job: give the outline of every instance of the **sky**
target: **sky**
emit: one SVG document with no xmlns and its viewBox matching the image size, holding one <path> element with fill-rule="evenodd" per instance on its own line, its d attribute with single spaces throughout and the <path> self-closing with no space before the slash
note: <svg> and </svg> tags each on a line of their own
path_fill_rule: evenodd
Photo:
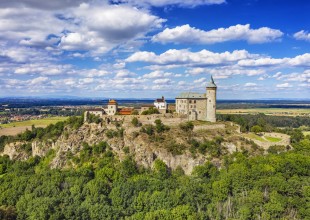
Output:
<svg viewBox="0 0 310 220">
<path fill-rule="evenodd" d="M 310 98 L 310 1 L 306 0 L 109 0 L 55 0 L 51 1 L 31 0 L 0 0 L 0 97 L 27 96 L 57 97 L 130 98 L 154 98 L 159 97 L 174 98 L 181 92 L 190 91 L 204 93 L 212 75 L 218 87 L 217 99 L 249 99 L 294 98 L 299 99 Z"/>
</svg>

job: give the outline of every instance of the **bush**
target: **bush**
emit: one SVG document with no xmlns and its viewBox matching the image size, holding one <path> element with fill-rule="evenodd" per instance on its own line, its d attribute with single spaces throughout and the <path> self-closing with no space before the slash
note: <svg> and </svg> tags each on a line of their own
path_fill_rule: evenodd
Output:
<svg viewBox="0 0 310 220">
<path fill-rule="evenodd" d="M 131 114 L 134 115 L 139 115 L 139 112 L 137 110 L 133 110 Z"/>
<path fill-rule="evenodd" d="M 258 133 L 262 132 L 263 130 L 261 126 L 257 125 L 256 125 L 252 127 L 251 128 L 251 132 L 253 132 L 257 134 Z"/>
<path fill-rule="evenodd" d="M 159 133 L 170 130 L 170 128 L 168 126 L 164 125 L 160 119 L 156 119 L 155 122 L 156 126 L 154 127 L 156 127 L 156 131 Z"/>
<path fill-rule="evenodd" d="M 99 118 L 101 117 L 93 114 L 88 114 L 87 118 L 87 122 L 90 123 L 94 123 L 98 124 L 102 122 L 102 118 Z"/>
<path fill-rule="evenodd" d="M 153 125 L 149 124 L 145 125 L 141 128 L 141 130 L 140 131 L 149 135 L 150 136 L 154 134 L 155 128 Z"/>
<path fill-rule="evenodd" d="M 270 146 L 268 150 L 268 153 L 274 154 L 278 154 L 282 152 L 285 152 L 286 151 L 286 147 L 282 145 L 272 145 L 274 146 Z"/>
<path fill-rule="evenodd" d="M 131 122 L 133 126 L 134 125 L 135 127 L 139 127 L 143 124 L 140 122 L 139 121 L 136 117 L 135 117 L 134 117 Z"/>
<path fill-rule="evenodd" d="M 189 121 L 190 122 L 181 123 L 179 126 L 183 131 L 188 132 L 193 131 L 194 126 L 193 122 Z"/>
<path fill-rule="evenodd" d="M 149 109 L 142 112 L 141 114 L 144 115 L 159 114 L 160 114 L 159 110 L 157 108 L 151 107 Z"/>
</svg>

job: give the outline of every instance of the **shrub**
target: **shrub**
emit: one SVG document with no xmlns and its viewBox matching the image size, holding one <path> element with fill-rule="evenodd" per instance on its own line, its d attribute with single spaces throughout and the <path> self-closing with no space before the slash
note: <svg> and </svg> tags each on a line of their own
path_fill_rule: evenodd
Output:
<svg viewBox="0 0 310 220">
<path fill-rule="evenodd" d="M 149 109 L 142 112 L 141 114 L 144 115 L 159 114 L 160 114 L 159 110 L 157 108 L 151 107 Z"/>
<path fill-rule="evenodd" d="M 182 130 L 186 132 L 193 131 L 194 126 L 193 122 L 189 121 L 190 122 L 181 123 L 179 126 Z"/>
<path fill-rule="evenodd" d="M 136 117 L 135 117 L 134 117 L 131 122 L 133 126 L 134 125 L 135 127 L 139 127 L 143 124 L 140 122 L 139 121 Z"/>
<path fill-rule="evenodd" d="M 156 119 L 155 122 L 156 126 L 154 127 L 156 127 L 156 131 L 159 133 L 170 130 L 170 128 L 168 126 L 164 125 L 160 119 Z"/>
<path fill-rule="evenodd" d="M 149 124 L 145 125 L 141 128 L 141 130 L 140 131 L 149 135 L 150 136 L 154 134 L 155 128 L 153 125 Z"/>
</svg>

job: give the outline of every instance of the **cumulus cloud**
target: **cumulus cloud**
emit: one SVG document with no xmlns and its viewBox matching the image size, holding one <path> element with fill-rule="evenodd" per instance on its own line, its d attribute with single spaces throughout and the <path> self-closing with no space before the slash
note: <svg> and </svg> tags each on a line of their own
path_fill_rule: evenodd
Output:
<svg viewBox="0 0 310 220">
<path fill-rule="evenodd" d="M 255 83 L 248 82 L 247 84 L 246 82 L 244 86 L 246 87 L 250 87 L 257 86 L 257 84 Z"/>
<path fill-rule="evenodd" d="M 138 6 L 147 7 L 149 6 L 160 7 L 172 5 L 176 5 L 182 7 L 190 7 L 190 8 L 202 5 L 207 5 L 222 4 L 226 2 L 225 0 L 112 0 L 113 2 L 118 3 L 127 3 L 132 4 Z"/>
<path fill-rule="evenodd" d="M 152 40 L 156 42 L 167 43 L 180 43 L 211 44 L 224 42 L 229 41 L 244 40 L 250 43 L 263 43 L 275 41 L 279 40 L 284 34 L 279 30 L 273 29 L 266 27 L 262 27 L 258 29 L 251 29 L 249 24 L 244 25 L 240 25 L 240 24 L 226 28 L 221 28 L 208 31 L 197 29 L 186 24 L 182 26 L 178 26 L 174 28 L 167 28 L 162 32 L 154 36 L 153 36 Z"/>
<path fill-rule="evenodd" d="M 186 71 L 188 73 L 192 75 L 209 74 L 214 75 L 212 76 L 216 79 L 224 79 L 229 78 L 235 75 L 242 75 L 251 76 L 264 74 L 266 71 L 263 69 L 251 69 L 239 67 L 238 65 L 229 65 L 227 66 L 223 66 L 211 68 L 200 68 L 202 67 L 195 68 L 191 68 Z"/>
<path fill-rule="evenodd" d="M 157 79 L 153 81 L 155 85 L 156 84 L 170 84 L 171 82 L 171 80 L 167 78 L 163 78 L 165 79 Z"/>
<path fill-rule="evenodd" d="M 276 87 L 281 89 L 282 88 L 290 88 L 293 86 L 288 83 L 284 83 L 282 84 L 277 84 Z"/>
<path fill-rule="evenodd" d="M 143 78 L 150 79 L 155 79 L 168 77 L 173 75 L 172 73 L 160 71 L 158 70 L 159 71 L 154 71 L 150 73 L 146 74 L 143 75 Z"/>
<path fill-rule="evenodd" d="M 252 59 L 245 59 L 238 61 L 238 65 L 244 67 L 264 67 L 281 66 L 300 67 L 309 67 L 310 65 L 310 53 L 304 53 L 306 54 L 295 56 L 297 57 L 289 58 L 269 58 L 271 57 Z"/>
<path fill-rule="evenodd" d="M 162 24 L 165 20 L 151 14 L 147 11 L 139 10 L 136 8 L 124 5 L 92 5 L 83 3 L 77 8 L 70 11 L 70 14 L 66 16 L 74 23 L 78 22 L 78 25 L 65 35 L 61 37 L 60 43 L 60 47 L 66 50 L 93 50 L 93 54 L 101 54 L 107 52 L 117 45 L 134 39 L 144 37 L 144 35 L 155 28 L 160 28 Z"/>
<path fill-rule="evenodd" d="M 12 0 L 8 1 L 0 1 L 0 7 L 24 7 L 37 8 L 47 10 L 52 10 L 68 8 L 70 7 L 77 6 L 83 2 L 88 2 L 91 0 L 56 0 L 50 1 L 26 0 L 20 1 L 22 0 Z"/>
<path fill-rule="evenodd" d="M 233 62 L 244 59 L 253 57 L 253 59 L 256 55 L 249 54 L 246 50 L 236 50 L 232 52 L 215 53 L 207 50 L 202 50 L 198 52 L 191 52 L 188 50 L 181 50 L 171 49 L 157 56 L 154 52 L 145 52 L 147 51 L 136 52 L 126 59 L 126 62 L 145 62 L 164 65 L 171 64 L 179 64 L 202 65 L 214 65 L 228 63 Z"/>
<path fill-rule="evenodd" d="M 24 4 L 11 4 L 6 8 L 0 8 L 0 38 L 15 44 L 39 47 L 51 51 L 56 49 L 73 51 L 77 50 L 84 51 L 90 51 L 89 55 L 96 56 L 107 52 L 117 46 L 145 37 L 145 34 L 155 29 L 160 27 L 165 20 L 153 15 L 148 11 L 125 5 L 112 5 L 105 3 L 92 3 L 94 4 L 83 3 L 79 5 L 70 1 L 62 1 L 69 3 L 70 7 L 59 10 L 52 10 L 46 11 L 39 9 L 29 7 L 31 0 L 27 4 L 27 0 Z M 131 43 L 131 45 L 139 46 L 140 44 Z M 60 4 L 62 2 L 56 1 Z"/>
<path fill-rule="evenodd" d="M 297 32 L 293 35 L 295 39 L 299 40 L 303 40 L 308 41 L 310 42 L 310 33 L 306 31 L 302 30 L 298 32 Z"/>
<path fill-rule="evenodd" d="M 117 71 L 117 72 L 115 76 L 115 78 L 130 78 L 136 76 L 136 74 L 132 72 L 131 72 L 128 70 L 125 69 L 121 70 Z"/>
<path fill-rule="evenodd" d="M 297 72 L 289 73 L 290 74 L 285 74 L 278 76 L 277 80 L 278 79 L 281 80 L 288 81 L 303 82 L 310 83 L 310 70 L 308 69 L 301 73 Z"/>
</svg>

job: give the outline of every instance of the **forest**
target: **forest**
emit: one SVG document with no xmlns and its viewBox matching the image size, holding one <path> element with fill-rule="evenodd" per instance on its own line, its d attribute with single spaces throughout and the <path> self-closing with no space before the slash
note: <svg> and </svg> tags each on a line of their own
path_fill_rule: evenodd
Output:
<svg viewBox="0 0 310 220">
<path fill-rule="evenodd" d="M 163 161 L 156 159 L 152 169 L 147 169 L 136 164 L 131 155 L 127 154 L 126 159 L 120 162 L 106 142 L 101 142 L 91 146 L 84 143 L 78 158 L 74 158 L 75 166 L 65 169 L 49 169 L 49 163 L 56 153 L 52 150 L 44 157 L 32 157 L 25 161 L 12 161 L 6 156 L 0 156 L 0 219 L 95 219 L 215 219 L 310 219 L 310 137 L 302 134 L 298 129 L 284 126 L 284 132 L 295 132 L 299 134 L 298 138 L 293 139 L 292 150 L 280 153 L 274 152 L 266 155 L 252 156 L 246 151 L 236 152 L 230 155 L 226 155 L 220 169 L 209 162 L 200 166 L 196 166 L 191 175 L 185 175 L 182 169 L 170 170 Z M 80 118 L 71 118 L 66 122 L 54 125 L 41 131 L 34 129 L 14 138 L 31 140 L 35 138 L 50 138 L 57 137 L 62 131 L 64 126 L 79 127 L 82 122 Z M 279 129 L 277 122 L 259 115 L 256 119 L 251 120 L 245 116 L 240 116 L 247 122 L 245 128 L 250 128 L 257 125 L 265 129 L 267 124 L 273 129 Z M 269 123 L 262 124 L 257 123 L 259 116 Z M 223 116 L 222 120 L 235 121 L 241 118 L 227 118 Z M 300 122 L 295 118 L 296 125 L 306 125 L 307 121 Z M 9 141 L 13 137 L 7 137 L 2 143 Z M 282 120 L 283 126 L 287 122 Z"/>
</svg>

